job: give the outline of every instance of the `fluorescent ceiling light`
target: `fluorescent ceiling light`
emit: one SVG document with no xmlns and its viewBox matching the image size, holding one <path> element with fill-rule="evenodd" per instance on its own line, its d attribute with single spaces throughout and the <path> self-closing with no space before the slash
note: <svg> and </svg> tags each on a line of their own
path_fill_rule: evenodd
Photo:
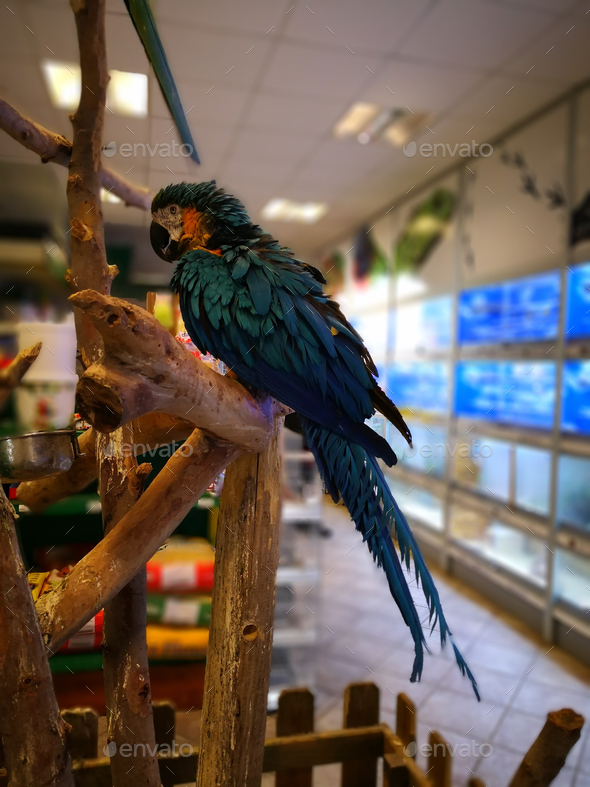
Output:
<svg viewBox="0 0 590 787">
<path fill-rule="evenodd" d="M 365 128 L 376 116 L 382 108 L 379 105 L 365 102 L 355 102 L 336 124 L 333 129 L 333 133 L 336 138 L 341 138 L 359 135 Z"/>
<path fill-rule="evenodd" d="M 148 108 L 148 78 L 146 74 L 110 70 L 110 79 L 107 89 L 107 107 L 115 114 L 133 117 L 146 117 Z M 81 83 L 81 72 L 79 64 L 48 60 L 43 60 L 41 64 L 51 101 L 56 108 L 76 111 L 80 99 Z"/>
<path fill-rule="evenodd" d="M 81 86 L 81 74 L 80 65 L 73 63 L 65 63 L 48 60 L 42 60 L 42 68 L 52 104 L 59 109 L 75 110 L 79 102 Z"/>
<path fill-rule="evenodd" d="M 107 105 L 116 114 L 142 118 L 147 116 L 148 104 L 148 78 L 146 74 L 113 70 L 109 71 L 110 79 L 107 89 Z"/>
<path fill-rule="evenodd" d="M 269 201 L 262 210 L 262 215 L 264 219 L 270 220 L 294 222 L 311 224 L 317 222 L 327 211 L 327 205 L 323 203 L 309 202 L 295 202 L 288 199 L 276 198 Z"/>
<path fill-rule="evenodd" d="M 101 187 L 100 193 L 100 197 L 102 202 L 106 202 L 115 204 L 119 203 L 120 205 L 124 201 L 110 190 L 108 191 Z"/>
<path fill-rule="evenodd" d="M 359 143 L 366 144 L 378 139 L 385 139 L 396 147 L 402 147 L 419 128 L 423 126 L 428 118 L 428 114 L 412 112 L 408 107 L 398 108 L 384 107 L 373 103 L 355 102 L 340 119 L 333 128 L 333 135 L 337 138 L 356 137 Z"/>
</svg>

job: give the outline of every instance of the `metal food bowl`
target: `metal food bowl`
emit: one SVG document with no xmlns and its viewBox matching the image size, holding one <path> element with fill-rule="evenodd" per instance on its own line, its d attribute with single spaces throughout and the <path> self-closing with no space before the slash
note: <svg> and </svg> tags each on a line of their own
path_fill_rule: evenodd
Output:
<svg viewBox="0 0 590 787">
<path fill-rule="evenodd" d="M 75 429 L 62 429 L 54 431 L 36 432 L 0 439 L 0 477 L 4 483 L 36 480 L 51 475 L 68 471 L 74 460 L 80 454 Z"/>
</svg>

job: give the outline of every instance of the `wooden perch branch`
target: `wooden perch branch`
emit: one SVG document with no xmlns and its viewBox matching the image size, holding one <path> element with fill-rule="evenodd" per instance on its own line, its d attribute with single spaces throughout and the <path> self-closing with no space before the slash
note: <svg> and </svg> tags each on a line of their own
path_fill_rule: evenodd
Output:
<svg viewBox="0 0 590 787">
<path fill-rule="evenodd" d="M 78 441 L 81 453 L 74 460 L 70 469 L 66 472 L 57 474 L 33 481 L 20 483 L 17 490 L 18 501 L 34 511 L 41 511 L 49 505 L 69 496 L 83 491 L 97 476 L 96 452 L 95 448 L 97 433 L 94 429 L 89 429 L 81 435 Z M 150 413 L 133 422 L 133 433 L 126 431 L 129 443 L 124 446 L 125 453 L 129 453 L 132 445 L 135 454 L 155 451 L 162 447 L 189 437 L 195 425 L 181 419 L 157 413 Z"/>
<path fill-rule="evenodd" d="M 153 717 L 146 639 L 146 571 L 145 564 L 123 589 L 104 607 L 103 666 L 107 711 L 107 743 L 116 743 L 116 751 L 111 758 L 111 773 L 114 787 L 160 787 L 159 767 L 156 756 L 156 741 Z M 133 439 L 128 426 L 107 435 L 100 435 L 97 440 L 97 458 L 104 530 L 108 534 L 141 496 L 145 479 L 151 470 L 151 465 L 143 464 L 138 467 L 134 456 L 121 450 L 125 443 Z M 134 749 L 131 758 L 120 755 L 122 745 L 140 743 L 148 747 L 140 754 Z"/>
<path fill-rule="evenodd" d="M 110 431 L 148 412 L 157 411 L 187 419 L 221 439 L 228 440 L 246 450 L 257 451 L 264 447 L 272 431 L 276 404 L 269 398 L 258 402 L 238 383 L 215 372 L 193 356 L 145 310 L 128 302 L 87 290 L 71 296 L 70 300 L 90 318 L 103 339 L 105 351 L 104 357 L 87 369 L 78 384 L 77 399 L 82 415 L 100 431 Z"/>
<path fill-rule="evenodd" d="M 584 717 L 570 709 L 564 709 L 548 713 L 546 723 L 537 738 L 528 751 L 508 787 L 548 787 L 558 774 L 565 763 L 568 753 L 579 739 L 584 722 Z"/>
<path fill-rule="evenodd" d="M 54 652 L 131 580 L 184 518 L 197 498 L 201 496 L 211 482 L 241 452 L 235 446 L 220 443 L 196 429 L 186 442 L 170 459 L 166 465 L 131 509 L 91 552 L 82 559 L 63 582 L 53 591 L 41 597 L 36 606 L 46 645 Z"/>
<path fill-rule="evenodd" d="M 283 419 L 277 419 L 273 436 L 261 453 L 242 456 L 227 469 L 217 531 L 215 577 L 203 707 L 197 785 L 223 787 L 258 787 L 261 782 L 274 615 L 276 575 L 279 555 L 278 527 L 280 480 L 280 457 L 278 451 L 278 432 Z"/>
<path fill-rule="evenodd" d="M 20 352 L 8 367 L 0 373 L 0 408 L 4 405 L 10 394 L 17 385 L 39 355 L 43 344 L 40 342 Z"/>
<path fill-rule="evenodd" d="M 0 485 L 0 632 L 0 734 L 3 744 L 9 779 L 7 787 L 74 787 L 71 763 L 66 750 L 66 725 L 60 715 L 33 600 L 17 543 L 14 510 Z"/>
<path fill-rule="evenodd" d="M 105 19 L 105 0 L 87 2 L 71 1 L 76 23 L 81 69 L 81 92 L 79 105 L 71 119 L 74 133 L 67 185 L 67 194 L 70 228 L 71 267 L 67 276 L 68 283 L 75 292 L 89 287 L 104 294 L 109 294 L 112 280 L 118 271 L 107 264 L 105 248 L 100 195 L 100 175 L 106 90 L 109 79 L 106 60 Z M 74 309 L 79 361 L 84 369 L 102 356 L 102 343 L 99 335 L 87 315 Z"/>
<path fill-rule="evenodd" d="M 19 143 L 39 156 L 44 163 L 51 162 L 67 167 L 69 166 L 72 148 L 72 143 L 66 138 L 48 130 L 22 115 L 6 101 L 0 98 L 0 128 Z M 102 167 L 100 174 L 102 186 L 120 198 L 128 205 L 147 211 L 151 209 L 152 193 L 147 189 L 135 186 L 110 169 Z"/>
</svg>

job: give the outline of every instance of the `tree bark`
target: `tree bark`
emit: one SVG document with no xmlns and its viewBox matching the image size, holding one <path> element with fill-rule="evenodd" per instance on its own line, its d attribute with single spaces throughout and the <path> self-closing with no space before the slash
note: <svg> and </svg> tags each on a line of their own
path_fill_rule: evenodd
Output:
<svg viewBox="0 0 590 787">
<path fill-rule="evenodd" d="M 71 467 L 67 472 L 57 474 L 33 481 L 21 483 L 17 489 L 18 501 L 34 511 L 40 511 L 49 505 L 69 496 L 83 491 L 97 476 L 96 450 L 95 446 L 98 433 L 93 429 L 89 429 L 79 437 L 78 442 L 81 454 L 75 458 Z M 158 413 L 150 413 L 133 422 L 133 434 L 126 432 L 135 454 L 151 452 L 175 442 L 184 440 L 190 436 L 195 426 L 188 421 Z"/>
<path fill-rule="evenodd" d="M 193 356 L 144 309 L 128 302 L 91 291 L 84 291 L 71 296 L 70 300 L 90 318 L 102 337 L 105 349 L 104 357 L 87 369 L 79 382 L 77 397 L 81 413 L 98 431 L 110 431 L 148 412 L 155 411 L 168 413 L 191 421 L 222 439 L 230 441 L 245 450 L 260 451 L 269 439 L 277 406 L 271 398 L 257 400 L 240 384 L 215 372 Z"/>
<path fill-rule="evenodd" d="M 227 469 L 223 492 L 217 533 L 215 574 L 197 779 L 198 787 L 259 787 L 261 781 L 274 614 L 276 575 L 279 551 L 278 531 L 280 468 L 278 433 L 281 419 L 277 419 L 273 436 L 261 454 L 242 456 Z"/>
<path fill-rule="evenodd" d="M 54 652 L 127 584 L 181 522 L 197 499 L 220 472 L 239 455 L 239 449 L 232 445 L 220 443 L 197 429 L 174 455 L 131 509 L 91 552 L 82 559 L 58 587 L 40 598 L 36 606 L 46 645 Z"/>
<path fill-rule="evenodd" d="M 537 738 L 528 751 L 511 781 L 509 787 L 548 787 L 558 774 L 565 763 L 566 757 L 571 749 L 579 739 L 584 722 L 584 717 L 570 709 L 564 709 L 548 713 L 546 723 Z"/>
<path fill-rule="evenodd" d="M 71 267 L 66 278 L 74 292 L 84 289 L 91 288 L 105 295 L 109 293 L 112 280 L 117 271 L 107 265 L 100 198 L 102 141 L 107 84 L 109 80 L 106 61 L 105 18 L 105 0 L 70 0 L 76 23 L 80 57 L 82 91 L 78 108 L 71 118 L 74 132 L 67 187 L 67 194 L 71 239 Z M 74 308 L 78 346 L 78 357 L 83 369 L 98 360 L 103 352 L 100 336 L 86 314 Z"/>
<path fill-rule="evenodd" d="M 52 162 L 65 167 L 69 166 L 72 148 L 72 143 L 66 138 L 50 131 L 23 116 L 7 102 L 0 98 L 0 128 L 15 140 L 34 153 L 40 156 L 43 163 Z M 100 173 L 102 187 L 123 200 L 126 204 L 150 212 L 153 195 L 148 189 L 136 186 L 130 183 L 109 168 L 102 167 Z"/>
<path fill-rule="evenodd" d="M 19 551 L 15 527 L 14 510 L 0 485 L 0 632 L 0 730 L 9 778 L 8 787 L 74 787 L 70 758 L 66 749 L 66 725 L 60 716 L 35 607 Z"/>
<path fill-rule="evenodd" d="M 152 706 L 146 639 L 146 570 L 144 565 L 131 581 L 104 607 L 103 666 L 107 712 L 107 744 L 116 748 L 111 757 L 111 771 L 114 787 L 160 787 L 160 780 Z M 138 467 L 134 456 L 121 450 L 123 444 L 134 441 L 130 427 L 124 427 L 107 436 L 101 434 L 97 439 L 97 461 L 104 530 L 108 534 L 141 496 L 145 479 L 151 470 L 149 463 Z M 132 748 L 132 756 L 121 756 L 122 745 L 144 744 L 141 754 Z"/>
<path fill-rule="evenodd" d="M 39 355 L 43 344 L 40 342 L 20 352 L 8 367 L 0 373 L 0 409 L 4 405 L 13 390 L 17 385 Z"/>
</svg>

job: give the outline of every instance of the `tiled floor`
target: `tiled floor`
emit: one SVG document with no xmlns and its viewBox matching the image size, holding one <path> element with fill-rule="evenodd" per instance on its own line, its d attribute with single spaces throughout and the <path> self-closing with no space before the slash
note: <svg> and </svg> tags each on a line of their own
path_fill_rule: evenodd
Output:
<svg viewBox="0 0 590 787">
<path fill-rule="evenodd" d="M 323 560 L 321 641 L 318 654 L 316 716 L 318 730 L 342 727 L 342 691 L 350 681 L 373 680 L 381 689 L 382 720 L 395 727 L 395 695 L 404 690 L 418 707 L 418 746 L 428 743 L 428 729 L 438 729 L 452 746 L 459 746 L 453 759 L 453 785 L 464 785 L 474 773 L 490 787 L 506 787 L 521 759 L 541 729 L 548 711 L 571 706 L 589 720 L 555 784 L 559 787 L 590 787 L 590 670 L 558 649 L 550 647 L 527 631 L 526 627 L 450 578 L 435 575 L 445 613 L 456 642 L 476 676 L 483 700 L 478 704 L 467 679 L 461 676 L 449 649 L 426 658 L 422 682 L 409 684 L 413 652 L 410 635 L 391 597 L 382 571 L 376 568 L 343 508 L 326 506 L 326 524 L 334 530 L 334 536 L 323 544 Z M 318 769 L 315 787 L 338 784 L 339 765 Z M 417 759 L 422 766 L 426 763 L 419 750 Z"/>
</svg>

